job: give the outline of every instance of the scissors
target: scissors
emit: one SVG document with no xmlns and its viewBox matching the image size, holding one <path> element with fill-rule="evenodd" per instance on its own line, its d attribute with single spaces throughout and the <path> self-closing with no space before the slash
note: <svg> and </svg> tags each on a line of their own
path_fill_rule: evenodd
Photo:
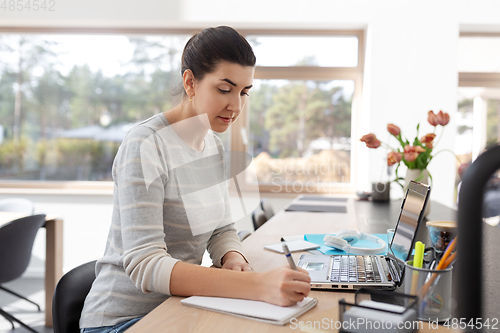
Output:
<svg viewBox="0 0 500 333">
<path fill-rule="evenodd" d="M 426 247 L 424 251 L 424 255 L 423 260 L 427 265 L 428 268 L 431 269 L 435 266 L 437 261 L 439 261 L 440 258 L 442 254 L 437 252 L 434 247 Z"/>
</svg>

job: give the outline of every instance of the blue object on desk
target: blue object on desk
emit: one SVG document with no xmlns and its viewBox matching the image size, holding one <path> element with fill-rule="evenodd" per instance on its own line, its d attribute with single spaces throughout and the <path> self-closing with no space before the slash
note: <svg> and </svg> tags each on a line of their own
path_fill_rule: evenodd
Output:
<svg viewBox="0 0 500 333">
<path fill-rule="evenodd" d="M 326 255 L 339 255 L 346 254 L 345 252 L 340 250 L 336 250 L 331 247 L 325 245 L 323 239 L 326 234 L 304 234 L 304 240 L 321 246 L 317 250 Z M 365 240 L 359 240 L 356 244 L 357 247 L 376 248 L 381 245 Z M 373 235 L 382 239 L 387 243 L 388 237 L 387 239 L 387 234 L 373 234 Z M 387 245 L 383 252 L 382 255 L 387 255 Z"/>
</svg>

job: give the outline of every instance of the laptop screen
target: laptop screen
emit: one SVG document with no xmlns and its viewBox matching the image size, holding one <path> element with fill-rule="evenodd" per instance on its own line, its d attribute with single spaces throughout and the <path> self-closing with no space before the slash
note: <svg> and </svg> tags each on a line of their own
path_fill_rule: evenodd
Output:
<svg viewBox="0 0 500 333">
<path fill-rule="evenodd" d="M 399 218 L 390 248 L 393 255 L 397 258 L 403 261 L 407 261 L 411 252 L 416 231 L 419 224 L 419 218 L 426 202 L 427 195 L 430 188 L 429 186 L 412 181 L 410 184 L 403 202 Z"/>
</svg>

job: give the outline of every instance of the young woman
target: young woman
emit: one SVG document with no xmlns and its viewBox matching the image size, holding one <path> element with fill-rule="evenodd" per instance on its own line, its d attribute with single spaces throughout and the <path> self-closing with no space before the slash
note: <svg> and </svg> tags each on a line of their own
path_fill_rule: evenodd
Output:
<svg viewBox="0 0 500 333">
<path fill-rule="evenodd" d="M 229 297 L 263 301 L 283 306 L 292 305 L 302 300 L 310 292 L 310 279 L 306 270 L 295 271 L 285 266 L 265 272 L 253 272 L 244 254 L 229 211 L 227 188 L 224 181 L 225 170 L 222 143 L 213 132 L 224 132 L 240 115 L 248 99 L 254 75 L 255 57 L 249 43 L 231 27 L 208 28 L 187 41 L 182 57 L 182 76 L 185 95 L 181 103 L 169 111 L 156 115 L 134 127 L 126 136 L 113 163 L 114 195 L 114 210 L 105 253 L 96 266 L 96 279 L 86 299 L 80 322 L 81 332 L 122 332 L 167 299 L 170 295 L 185 296 L 195 295 Z M 215 266 L 223 269 L 208 268 L 200 266 L 205 249 L 209 252 Z"/>
</svg>

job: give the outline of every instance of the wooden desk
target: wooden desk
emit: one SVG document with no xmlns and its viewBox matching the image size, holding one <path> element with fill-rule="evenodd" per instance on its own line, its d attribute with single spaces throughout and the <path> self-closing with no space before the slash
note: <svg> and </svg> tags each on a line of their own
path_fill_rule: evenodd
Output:
<svg viewBox="0 0 500 333">
<path fill-rule="evenodd" d="M 63 274 L 63 219 L 57 216 L 49 216 L 46 217 L 46 221 L 44 226 L 46 229 L 46 249 L 45 272 L 45 326 L 52 327 L 52 300 L 55 288 L 57 283 Z M 7 212 L 0 212 L 0 226 L 16 219 L 27 216 L 27 214 Z"/>
<path fill-rule="evenodd" d="M 254 270 L 259 272 L 286 265 L 287 261 L 283 255 L 265 250 L 264 245 L 277 243 L 282 236 L 310 233 L 331 233 L 343 229 L 358 229 L 356 212 L 358 208 L 352 199 L 347 204 L 347 214 L 330 213 L 280 212 L 251 235 L 243 243 L 244 251 Z M 127 331 L 128 333 L 159 332 L 165 331 L 186 333 L 191 332 L 299 332 L 299 329 L 293 329 L 290 324 L 282 326 L 277 326 L 250 320 L 184 306 L 180 302 L 183 297 L 173 297 L 168 299 Z M 354 292 L 316 291 L 312 290 L 309 296 L 319 299 L 317 306 L 298 319 L 304 321 L 315 316 L 338 306 L 338 301 L 343 298 L 350 302 L 354 302 Z M 302 253 L 293 253 L 294 260 L 297 261 Z M 441 332 L 442 326 L 440 330 L 432 330 L 432 332 Z M 317 202 L 307 202 L 311 204 Z M 369 209 L 369 205 L 364 208 Z"/>
</svg>

